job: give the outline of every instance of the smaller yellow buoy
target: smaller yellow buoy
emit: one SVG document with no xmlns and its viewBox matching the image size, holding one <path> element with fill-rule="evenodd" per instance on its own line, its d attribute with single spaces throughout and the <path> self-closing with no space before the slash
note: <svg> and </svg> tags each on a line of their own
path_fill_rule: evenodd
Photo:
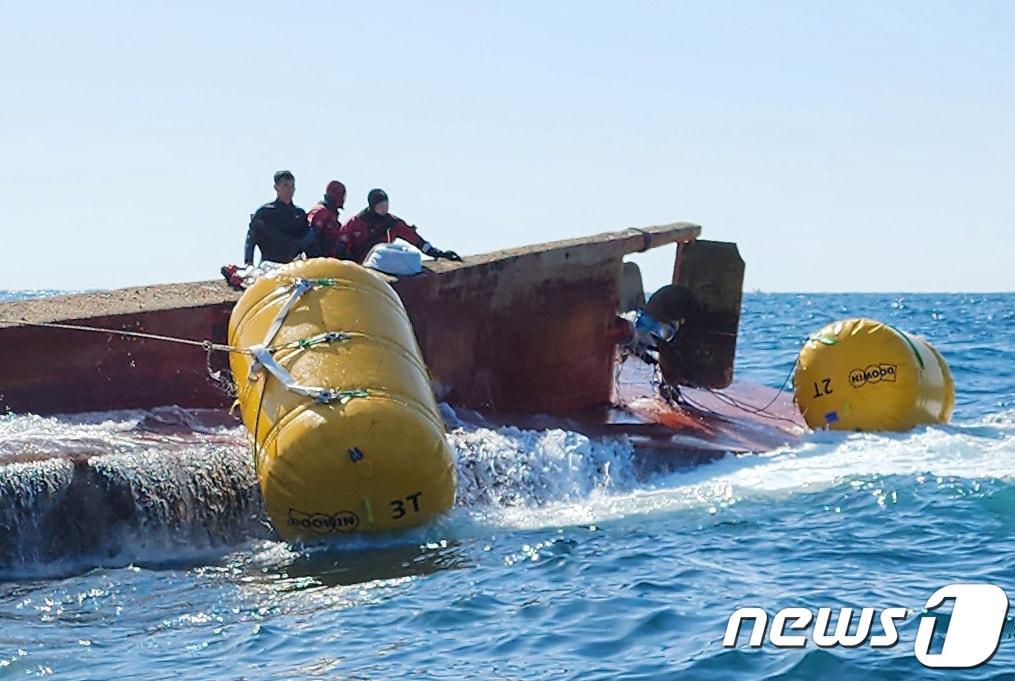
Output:
<svg viewBox="0 0 1015 681">
<path fill-rule="evenodd" d="M 948 422 L 954 406 L 955 387 L 948 365 L 938 351 L 924 339 L 871 319 L 857 318 L 830 323 L 808 339 L 801 351 L 793 377 L 796 401 L 807 424 L 813 429 L 905 431 L 921 424 Z"/>
</svg>

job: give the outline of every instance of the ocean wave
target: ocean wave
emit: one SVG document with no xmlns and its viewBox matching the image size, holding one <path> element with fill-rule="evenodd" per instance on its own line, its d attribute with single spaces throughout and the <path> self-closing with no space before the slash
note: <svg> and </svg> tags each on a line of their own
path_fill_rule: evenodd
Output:
<svg viewBox="0 0 1015 681">
<path fill-rule="evenodd" d="M 480 536 L 508 529 L 534 529 L 623 521 L 644 522 L 645 518 L 691 510 L 713 515 L 742 503 L 781 500 L 892 477 L 916 484 L 961 480 L 970 488 L 985 481 L 1015 482 L 1015 411 L 999 412 L 969 423 L 923 427 L 908 433 L 811 433 L 795 444 L 764 454 L 728 456 L 712 463 L 675 471 L 653 468 L 627 438 L 597 439 L 562 429 L 528 430 L 512 427 L 493 428 L 466 423 L 444 404 L 445 418 L 455 426 L 448 436 L 455 450 L 459 484 L 455 510 L 435 525 L 389 539 L 367 537 L 361 547 L 435 542 Z M 103 563 L 154 560 L 183 546 L 203 550 L 269 536 L 243 430 L 186 410 L 165 409 L 56 417 L 6 415 L 0 422 L 0 479 L 3 488 L 0 523 L 7 531 L 0 547 L 0 566 L 25 568 L 74 555 L 100 557 Z"/>
</svg>

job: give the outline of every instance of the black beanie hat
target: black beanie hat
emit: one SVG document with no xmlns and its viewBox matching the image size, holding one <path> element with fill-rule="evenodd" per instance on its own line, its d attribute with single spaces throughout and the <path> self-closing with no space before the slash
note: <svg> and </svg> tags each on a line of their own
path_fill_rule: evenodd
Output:
<svg viewBox="0 0 1015 681">
<path fill-rule="evenodd" d="M 368 207 L 372 209 L 378 204 L 388 200 L 388 196 L 383 189 L 375 188 L 368 193 Z"/>
</svg>

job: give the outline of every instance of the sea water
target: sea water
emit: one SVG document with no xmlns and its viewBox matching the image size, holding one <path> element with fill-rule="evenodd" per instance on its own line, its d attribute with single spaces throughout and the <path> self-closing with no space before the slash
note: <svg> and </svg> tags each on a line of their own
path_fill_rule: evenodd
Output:
<svg viewBox="0 0 1015 681">
<path fill-rule="evenodd" d="M 652 476 L 637 475 L 633 448 L 625 439 L 593 440 L 575 432 L 469 427 L 445 406 L 460 475 L 459 504 L 445 520 L 406 537 L 363 539 L 339 546 L 295 547 L 266 538 L 262 531 L 188 547 L 155 538 L 126 556 L 24 566 L 0 576 L 0 677 L 259 679 L 298 678 L 596 679 L 861 678 L 1010 678 L 1015 672 L 1015 632 L 1010 619 L 995 657 L 972 671 L 935 672 L 919 665 L 912 650 L 919 615 L 930 593 L 952 582 L 990 582 L 1015 595 L 1015 294 L 748 294 L 744 300 L 736 376 L 777 387 L 785 382 L 803 338 L 832 319 L 868 315 L 929 338 L 951 365 L 958 389 L 953 422 L 901 434 L 813 433 L 792 446 L 763 454 L 726 457 L 711 464 Z M 783 607 L 905 607 L 913 614 L 899 626 L 900 643 L 892 648 L 774 648 L 722 647 L 729 616 L 741 606 L 762 607 L 771 615 Z M 0 439 L 78 437 L 83 427 L 92 441 L 114 443 L 125 424 L 107 420 L 88 425 L 14 414 L 0 419 Z M 206 447 L 243 448 L 243 432 L 234 428 Z"/>
</svg>

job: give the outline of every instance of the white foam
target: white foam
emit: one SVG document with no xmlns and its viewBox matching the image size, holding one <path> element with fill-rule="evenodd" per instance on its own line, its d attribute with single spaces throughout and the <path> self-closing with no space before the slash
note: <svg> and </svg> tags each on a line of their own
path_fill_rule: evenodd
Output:
<svg viewBox="0 0 1015 681">
<path fill-rule="evenodd" d="M 632 444 L 625 438 L 597 442 L 579 433 L 557 429 L 533 431 L 509 427 L 496 430 L 484 428 L 471 430 L 459 429 L 448 436 L 455 449 L 458 478 L 458 505 L 468 507 L 484 505 L 507 506 L 519 505 L 537 506 L 550 502 L 578 500 L 600 490 L 628 488 L 635 484 Z"/>
<path fill-rule="evenodd" d="M 362 539 L 363 547 L 416 543 L 425 544 L 460 538 L 489 536 L 503 530 L 577 526 L 616 521 L 644 522 L 648 516 L 689 511 L 720 513 L 724 508 L 749 500 L 782 499 L 872 477 L 903 476 L 919 481 L 942 478 L 1015 480 L 1015 411 L 1001 412 L 966 424 L 926 427 L 904 434 L 812 433 L 797 444 L 759 455 L 731 456 L 693 468 L 639 479 L 638 453 L 627 438 L 594 440 L 577 433 L 556 429 L 537 431 L 514 428 L 477 427 L 459 419 L 452 409 L 442 405 L 443 417 L 454 429 L 448 436 L 455 449 L 459 483 L 457 507 L 447 517 L 433 525 L 396 537 Z M 0 418 L 0 451 L 64 449 L 91 443 L 109 455 L 101 465 L 158 469 L 157 452 L 167 449 L 236 453 L 240 462 L 246 455 L 242 430 L 231 429 L 189 438 L 139 436 L 136 430 L 144 413 L 121 413 L 77 419 L 9 415 Z"/>
<path fill-rule="evenodd" d="M 502 428 L 494 433 L 477 431 L 459 437 L 456 444 L 471 443 L 462 453 L 490 463 L 496 473 L 491 489 L 509 491 L 485 496 L 475 492 L 489 487 L 466 480 L 468 520 L 460 516 L 453 525 L 471 535 L 470 524 L 521 529 L 599 523 L 623 518 L 695 509 L 715 512 L 744 500 L 816 492 L 845 482 L 879 476 L 909 476 L 920 482 L 932 478 L 947 478 L 1015 480 L 1015 411 L 989 416 L 969 425 L 923 427 L 909 433 L 891 434 L 820 432 L 805 437 L 801 443 L 761 455 L 727 456 L 716 462 L 638 482 L 633 481 L 631 452 L 625 443 L 594 443 L 548 431 L 543 434 Z M 603 475 L 600 466 L 608 462 L 613 475 Z"/>
</svg>

